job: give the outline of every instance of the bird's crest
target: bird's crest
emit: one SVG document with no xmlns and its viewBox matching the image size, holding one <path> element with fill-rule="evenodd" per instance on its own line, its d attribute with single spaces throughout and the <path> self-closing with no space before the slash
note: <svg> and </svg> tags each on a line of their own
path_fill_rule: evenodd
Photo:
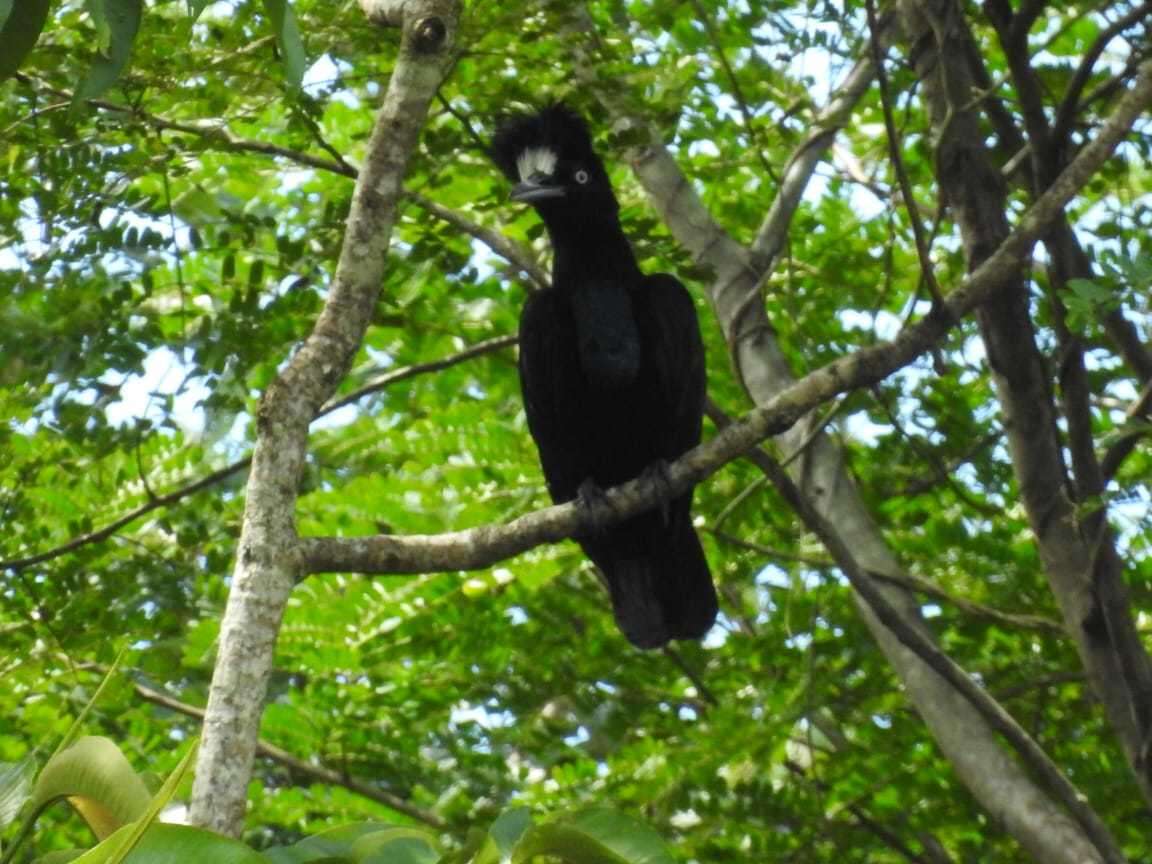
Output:
<svg viewBox="0 0 1152 864">
<path fill-rule="evenodd" d="M 573 109 L 562 103 L 555 103 L 530 114 L 511 115 L 501 121 L 491 147 L 492 158 L 507 177 L 514 181 L 521 181 L 535 172 L 550 174 L 559 160 L 586 160 L 593 157 L 591 134 L 583 118 Z"/>
</svg>

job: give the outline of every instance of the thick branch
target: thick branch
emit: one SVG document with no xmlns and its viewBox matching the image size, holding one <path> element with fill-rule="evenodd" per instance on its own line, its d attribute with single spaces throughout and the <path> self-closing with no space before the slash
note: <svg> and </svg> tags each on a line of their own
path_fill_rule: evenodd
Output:
<svg viewBox="0 0 1152 864">
<path fill-rule="evenodd" d="M 258 438 L 253 456 L 236 566 L 223 622 L 197 766 L 191 811 L 192 823 L 233 835 L 241 831 L 260 716 L 282 613 L 300 568 L 294 517 L 297 491 L 303 471 L 309 425 L 350 367 L 376 306 L 405 169 L 430 104 L 448 66 L 459 12 L 458 0 L 410 0 L 406 2 L 402 44 L 353 194 L 344 241 L 328 298 L 311 335 L 266 392 L 258 416 Z"/>
<path fill-rule="evenodd" d="M 1152 710 L 1152 665 L 1135 629 L 1118 556 L 1104 518 L 1084 519 L 1077 511 L 1074 493 L 1068 485 L 1046 366 L 1037 346 L 1029 308 L 1024 268 L 1009 273 L 1002 291 L 979 312 L 980 325 L 1005 422 L 1011 455 L 1021 497 L 1049 580 L 1092 684 L 1122 745 L 1146 799 L 1152 800 L 1144 749 Z M 937 171 L 942 191 L 955 212 L 969 266 L 977 268 L 1009 232 L 1006 195 L 984 145 L 978 117 L 966 104 L 973 85 L 963 53 L 964 28 L 961 8 L 951 0 L 906 0 L 903 6 L 928 105 L 938 137 Z M 1045 186 L 1054 167 L 1045 157 L 1047 129 L 1035 79 L 1023 58 L 1010 56 L 1033 144 L 1036 186 Z M 1098 471 L 1090 441 L 1074 448 L 1079 455 L 1087 448 L 1091 466 L 1077 466 L 1090 473 Z M 1083 419 L 1078 412 L 1068 420 L 1073 426 Z"/>
<path fill-rule="evenodd" d="M 869 608 L 900 641 L 914 652 L 967 699 L 994 729 L 1006 738 L 1032 771 L 1041 777 L 1088 836 L 1103 859 L 1111 864 L 1124 864 L 1125 860 L 1107 828 L 1097 815 L 1085 802 L 1083 796 L 1067 779 L 1043 750 L 997 701 L 976 683 L 917 627 L 910 625 L 863 571 L 847 545 L 807 500 L 779 464 L 769 460 L 772 481 L 810 530 L 817 534 L 836 560 L 839 567 Z"/>
</svg>

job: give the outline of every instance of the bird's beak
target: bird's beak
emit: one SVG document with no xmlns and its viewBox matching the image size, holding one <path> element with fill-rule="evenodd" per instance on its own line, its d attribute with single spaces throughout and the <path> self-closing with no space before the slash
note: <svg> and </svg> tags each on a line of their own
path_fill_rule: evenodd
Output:
<svg viewBox="0 0 1152 864">
<path fill-rule="evenodd" d="M 566 193 L 565 187 L 555 182 L 552 177 L 541 173 L 535 173 L 513 187 L 510 197 L 513 201 L 530 203 L 538 201 L 564 197 Z"/>
</svg>

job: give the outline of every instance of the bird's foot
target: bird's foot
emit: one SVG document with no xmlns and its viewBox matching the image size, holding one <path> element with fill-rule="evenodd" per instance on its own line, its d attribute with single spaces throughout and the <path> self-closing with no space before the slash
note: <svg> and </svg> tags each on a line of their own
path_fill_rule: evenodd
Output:
<svg viewBox="0 0 1152 864">
<path fill-rule="evenodd" d="M 616 520 L 616 512 L 603 489 L 596 484 L 591 478 L 587 478 L 579 485 L 575 501 L 582 512 L 585 532 L 595 534 L 601 532 Z"/>
<path fill-rule="evenodd" d="M 668 463 L 662 459 L 657 459 L 646 467 L 641 473 L 638 478 L 646 484 L 654 487 L 660 496 L 660 502 L 657 506 L 657 510 L 661 513 L 662 519 L 665 524 L 669 521 L 671 500 L 673 495 Z"/>
</svg>

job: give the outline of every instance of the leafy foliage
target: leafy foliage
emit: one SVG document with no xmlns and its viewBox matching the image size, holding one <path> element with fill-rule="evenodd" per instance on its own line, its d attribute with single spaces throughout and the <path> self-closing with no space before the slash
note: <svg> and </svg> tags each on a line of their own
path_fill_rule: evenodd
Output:
<svg viewBox="0 0 1152 864">
<path fill-rule="evenodd" d="M 136 3 L 56 4 L 43 30 L 19 19 L 35 4 L 16 3 L 0 30 L 0 75 L 21 64 L 0 90 L 0 560 L 0 761 L 15 763 L 62 736 L 93 694 L 120 638 L 132 640 L 130 674 L 113 679 L 87 726 L 118 741 L 131 760 L 166 776 L 179 762 L 172 744 L 196 734 L 231 566 L 259 395 L 317 317 L 340 245 L 355 166 L 396 49 L 347 3 Z M 903 861 L 931 836 L 957 860 L 1021 861 L 1021 854 L 969 797 L 907 703 L 861 622 L 844 580 L 751 463 L 736 460 L 697 489 L 697 509 L 725 612 L 711 638 L 664 655 L 632 652 L 614 630 L 603 591 L 572 543 L 538 548 L 482 573 L 375 577 L 316 575 L 297 587 L 285 619 L 262 735 L 268 745 L 251 791 L 250 848 L 300 848 L 334 827 L 366 822 L 436 830 L 447 854 L 469 848 L 480 861 L 506 861 L 521 828 L 542 853 L 597 821 L 513 828 L 510 807 L 571 814 L 602 805 L 652 824 L 684 860 Z M 565 4 L 492 1 L 467 9 L 463 52 L 423 133 L 406 189 L 544 255 L 539 222 L 506 201 L 506 186 L 482 152 L 496 117 L 513 106 L 561 97 L 600 119 L 591 87 L 607 86 L 658 127 L 710 209 L 742 243 L 754 238 L 787 163 L 866 38 L 861 16 L 829 4 L 591 2 L 588 11 L 605 44 L 591 84 L 574 75 Z M 1072 643 L 1050 630 L 981 613 L 1057 617 L 1018 496 L 976 326 L 966 322 L 929 358 L 829 409 L 859 489 L 908 569 L 969 606 L 925 595 L 923 608 L 943 647 L 986 685 L 1063 765 L 1137 861 L 1148 849 L 1123 757 L 1084 684 Z M 507 347 L 431 373 L 407 375 L 317 422 L 297 518 L 302 534 L 432 533 L 507 519 L 548 501 L 519 403 L 513 351 Z M 763 301 L 792 368 L 799 373 L 889 336 L 925 310 L 917 255 L 889 162 L 876 89 L 868 91 L 793 220 L 786 259 L 766 284 Z M 411 197 L 403 202 L 376 316 L 342 397 L 376 379 L 514 332 L 528 284 L 510 263 Z M 1146 341 L 1152 233 L 1147 123 L 1070 210 L 1101 276 L 1069 286 L 1065 323 L 1089 347 L 1093 430 L 1100 446 L 1146 426 L 1124 414 L 1146 382 L 1123 363 L 1100 318 L 1121 309 Z M 933 151 L 910 69 L 890 67 L 906 170 L 925 213 L 938 206 L 932 264 L 941 285 L 956 285 L 965 270 L 957 236 L 934 186 Z M 621 158 L 629 132 L 601 124 L 599 135 L 643 267 L 673 271 L 698 290 L 708 279 L 658 220 Z M 1107 494 L 1137 609 L 1149 606 L 1149 454 L 1145 437 L 1120 464 Z M 1062 93 L 1088 46 L 1130 3 L 1053 6 L 1029 38 L 1043 86 Z M 748 407 L 701 289 L 696 292 L 708 348 L 710 396 L 731 413 Z M 1091 74 L 1080 122 L 1087 130 L 1107 111 L 1125 60 L 1118 52 Z M 67 820 L 48 814 L 36 854 L 90 843 Z M 993 80 L 1010 77 L 992 28 L 975 18 L 975 37 Z M 1042 345 L 1060 363 L 1045 276 L 1033 286 Z M 598 849 L 603 860 L 665 860 L 641 850 Z M 214 474 L 213 482 L 155 507 L 159 498 Z M 122 519 L 109 535 L 46 555 Z"/>
<path fill-rule="evenodd" d="M 234 840 L 203 829 L 156 821 L 187 771 L 193 747 L 153 796 L 142 775 L 136 774 L 122 752 L 110 739 L 88 735 L 51 756 L 32 786 L 26 764 L 1 766 L 0 795 L 6 806 L 0 813 L 0 829 L 14 822 L 22 809 L 26 817 L 16 842 L 1 860 L 6 862 L 32 832 L 45 808 L 65 797 L 100 842 L 91 848 L 54 852 L 36 859 L 37 864 L 74 861 L 84 864 L 162 864 L 206 859 L 237 864 L 326 862 L 412 864 L 527 864 L 544 856 L 576 864 L 671 864 L 665 845 L 648 827 L 618 812 L 604 808 L 558 817 L 535 825 L 528 809 L 517 808 L 504 812 L 487 831 L 472 830 L 466 845 L 444 853 L 436 836 L 424 829 L 384 823 L 360 822 L 329 829 L 289 845 L 275 846 L 258 853 Z"/>
</svg>

